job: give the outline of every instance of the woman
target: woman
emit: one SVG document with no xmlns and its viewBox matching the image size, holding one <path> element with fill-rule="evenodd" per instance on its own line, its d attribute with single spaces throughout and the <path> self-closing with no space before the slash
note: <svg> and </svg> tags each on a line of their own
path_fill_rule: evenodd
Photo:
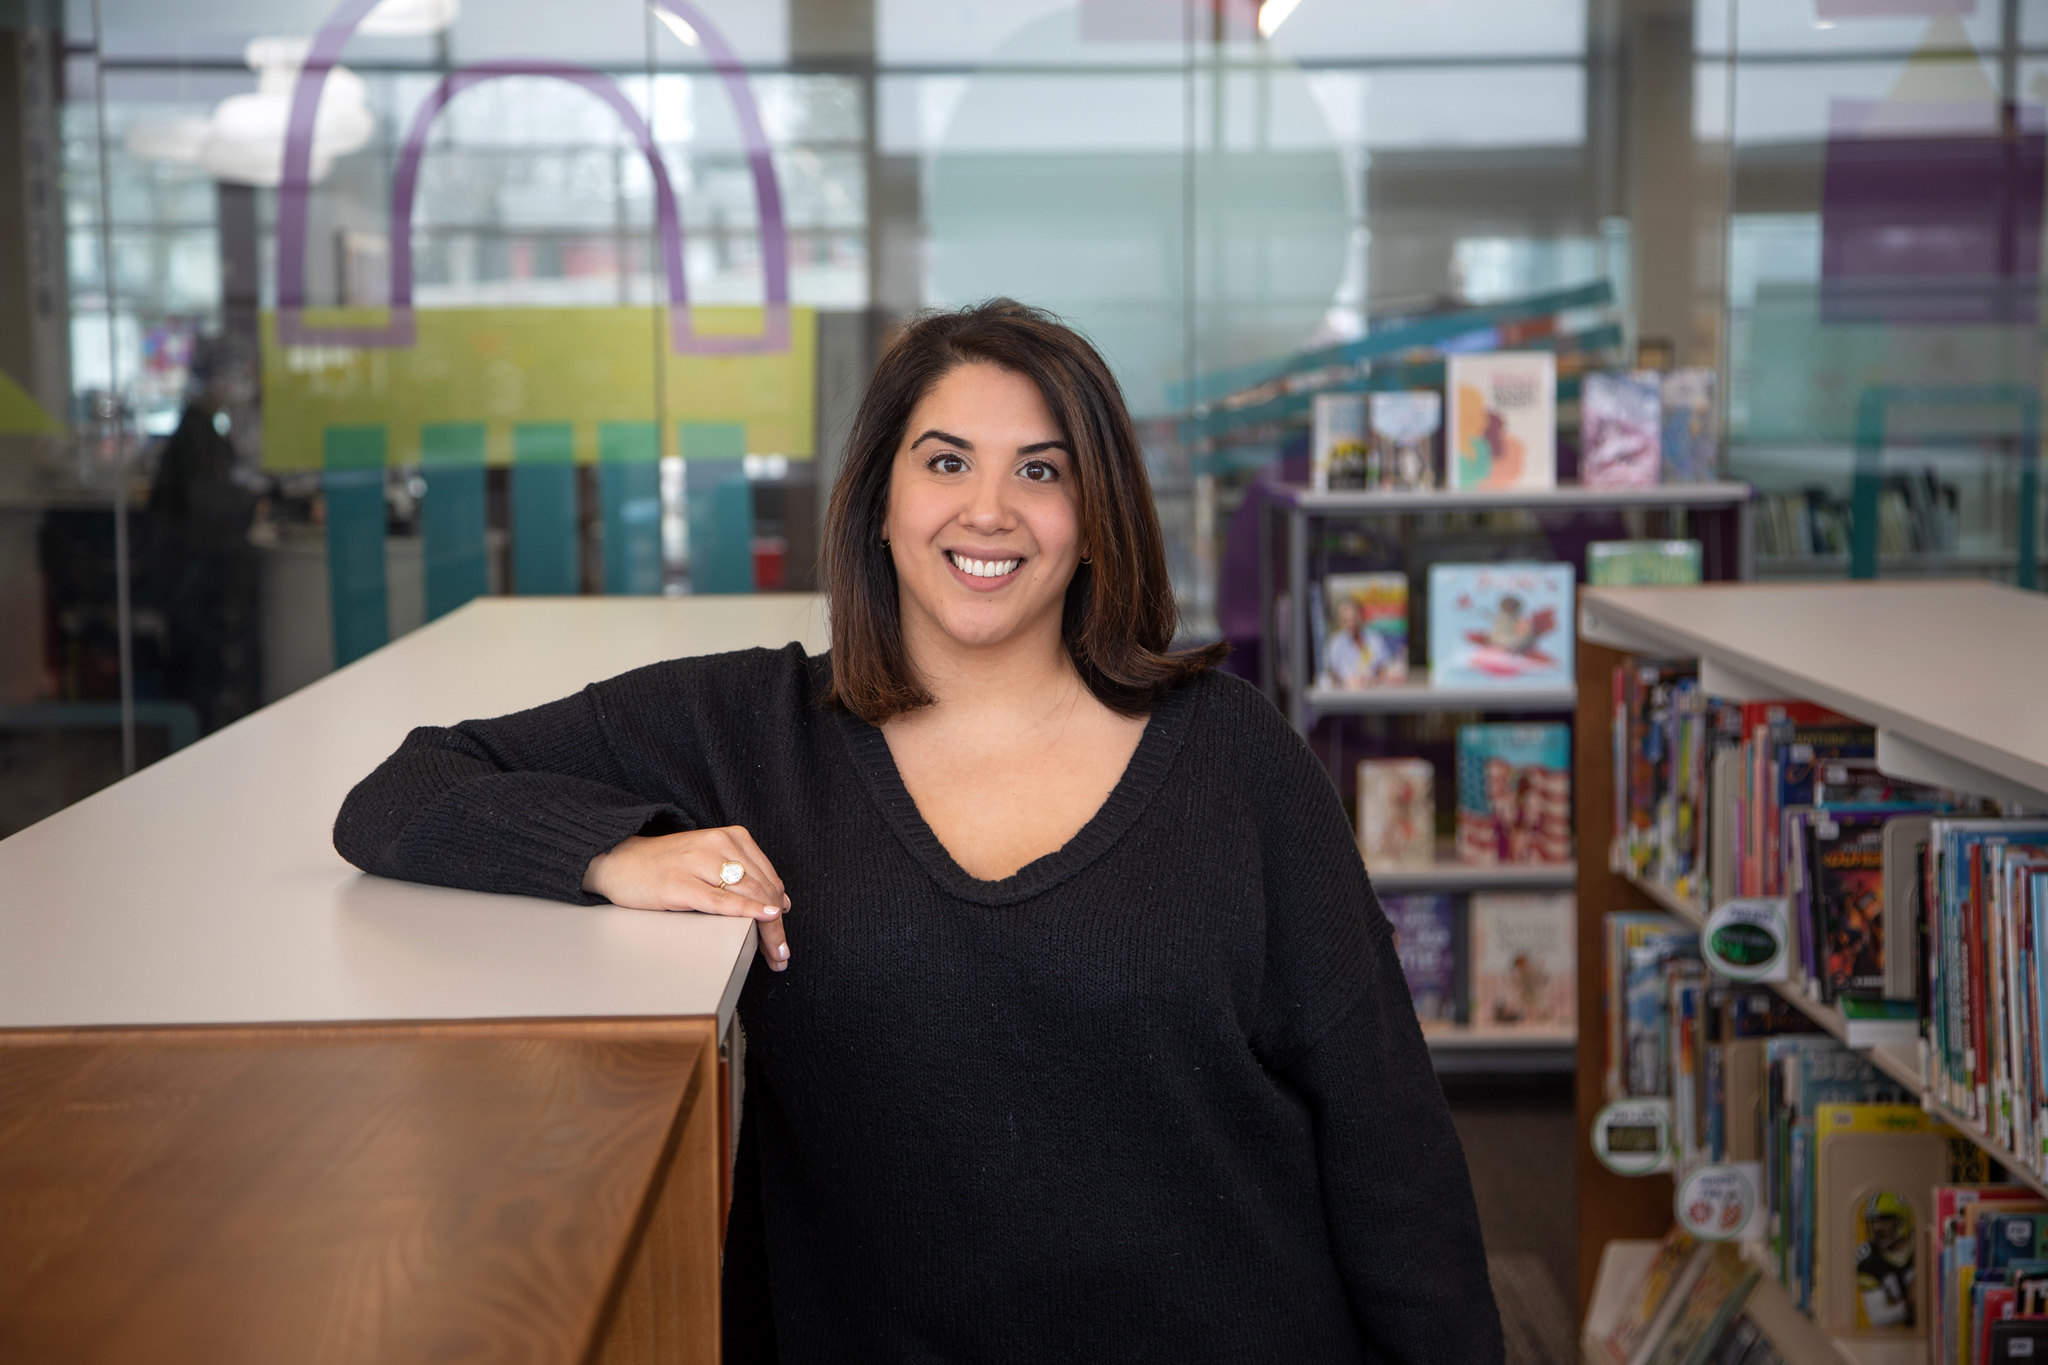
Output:
<svg viewBox="0 0 2048 1365">
<path fill-rule="evenodd" d="M 813 660 L 798 647 L 664 662 L 513 717 L 416 732 L 344 805 L 335 843 L 359 867 L 385 875 L 593 903 L 754 916 L 764 949 L 739 1003 L 748 1039 L 746 1101 L 725 1276 L 728 1361 L 1498 1361 L 1502 1349 L 1466 1169 L 1381 915 L 1326 774 L 1261 694 L 1212 668 L 1220 649 L 1169 653 L 1175 611 L 1139 447 L 1113 378 L 1089 344 L 1038 311 L 1001 300 L 913 322 L 882 360 L 858 413 L 826 531 L 833 650 Z"/>
</svg>

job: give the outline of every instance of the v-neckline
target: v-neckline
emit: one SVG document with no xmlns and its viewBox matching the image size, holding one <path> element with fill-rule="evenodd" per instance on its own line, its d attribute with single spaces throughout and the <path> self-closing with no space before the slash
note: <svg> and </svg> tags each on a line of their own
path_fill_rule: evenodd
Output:
<svg viewBox="0 0 2048 1365">
<path fill-rule="evenodd" d="M 910 794 L 882 731 L 843 708 L 837 713 L 850 756 L 883 817 L 912 856 L 943 889 L 961 899 L 992 906 L 1014 904 L 1034 897 L 1077 873 L 1114 845 L 1150 804 L 1176 758 L 1198 698 L 1200 680 L 1171 689 L 1152 712 L 1121 777 L 1101 805 L 1066 843 L 998 880 L 981 879 L 966 871 L 934 833 Z"/>
</svg>

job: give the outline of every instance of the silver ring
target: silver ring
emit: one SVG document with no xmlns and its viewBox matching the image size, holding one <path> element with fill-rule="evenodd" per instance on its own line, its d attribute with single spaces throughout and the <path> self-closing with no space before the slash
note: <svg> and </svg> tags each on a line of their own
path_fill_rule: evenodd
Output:
<svg viewBox="0 0 2048 1365">
<path fill-rule="evenodd" d="M 722 864 L 719 875 L 719 880 L 722 885 L 729 887 L 737 884 L 745 875 L 745 868 L 739 861 L 727 861 Z"/>
</svg>

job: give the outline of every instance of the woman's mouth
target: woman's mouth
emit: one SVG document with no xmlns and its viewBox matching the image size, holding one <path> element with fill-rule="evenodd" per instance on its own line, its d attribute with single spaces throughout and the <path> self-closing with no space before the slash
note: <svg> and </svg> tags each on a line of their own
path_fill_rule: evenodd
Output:
<svg viewBox="0 0 2048 1365">
<path fill-rule="evenodd" d="M 948 551 L 947 558 L 957 574 L 973 581 L 974 586 L 990 586 L 1008 578 L 1016 572 L 1023 560 L 1017 557 L 983 559 Z"/>
</svg>

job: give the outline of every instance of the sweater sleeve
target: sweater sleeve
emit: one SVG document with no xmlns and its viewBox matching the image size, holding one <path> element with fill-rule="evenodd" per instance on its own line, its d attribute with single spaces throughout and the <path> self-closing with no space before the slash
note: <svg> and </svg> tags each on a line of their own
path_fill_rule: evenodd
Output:
<svg viewBox="0 0 2048 1365">
<path fill-rule="evenodd" d="M 1387 919 L 1377 902 L 1327 774 L 1283 722 L 1266 738 L 1276 753 L 1264 806 L 1261 855 L 1267 882 L 1268 931 L 1261 1048 L 1270 1068 L 1302 1098 L 1311 1117 L 1328 1233 L 1355 1317 L 1377 1360 L 1482 1365 L 1503 1360 L 1504 1347 L 1465 1158 L 1414 1013 Z"/>
<path fill-rule="evenodd" d="M 641 791 L 611 742 L 604 685 L 594 685 L 570 697 L 503 717 L 412 730 L 398 750 L 350 792 L 336 820 L 333 843 L 340 854 L 365 872 L 406 880 L 596 905 L 602 899 L 581 889 L 590 859 L 633 834 L 700 827 L 713 822 L 693 793 Z"/>
</svg>

